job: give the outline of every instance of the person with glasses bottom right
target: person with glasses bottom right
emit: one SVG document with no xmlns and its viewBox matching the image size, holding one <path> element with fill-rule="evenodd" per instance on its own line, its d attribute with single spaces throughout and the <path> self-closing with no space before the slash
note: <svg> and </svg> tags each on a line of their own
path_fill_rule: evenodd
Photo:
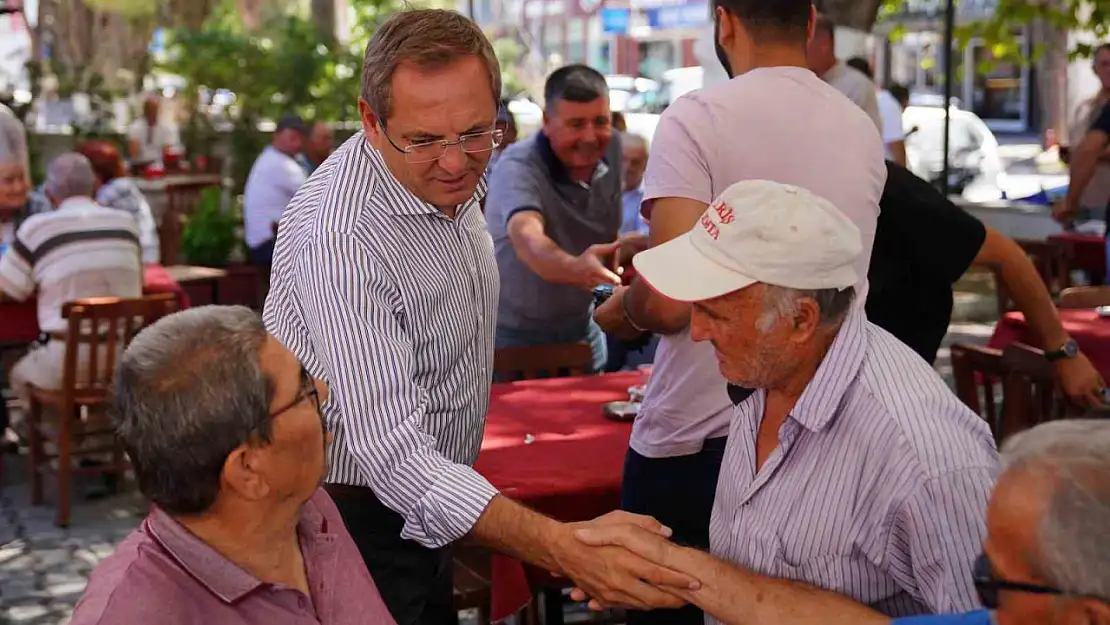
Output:
<svg viewBox="0 0 1110 625">
<path fill-rule="evenodd" d="M 1051 421 L 1011 437 L 1001 450 L 1005 469 L 997 483 L 987 509 L 987 532 L 983 552 L 973 567 L 973 581 L 984 609 L 962 614 L 920 616 L 892 620 L 846 597 L 797 582 L 761 576 L 733 566 L 701 551 L 676 545 L 646 531 L 629 528 L 593 528 L 576 532 L 579 539 L 592 546 L 619 545 L 672 570 L 689 572 L 701 581 L 701 589 L 679 593 L 682 597 L 728 625 L 1058 625 L 1110 625 L 1110 491 L 1110 420 L 1078 420 Z M 571 596 L 584 597 L 577 590 Z"/>
</svg>

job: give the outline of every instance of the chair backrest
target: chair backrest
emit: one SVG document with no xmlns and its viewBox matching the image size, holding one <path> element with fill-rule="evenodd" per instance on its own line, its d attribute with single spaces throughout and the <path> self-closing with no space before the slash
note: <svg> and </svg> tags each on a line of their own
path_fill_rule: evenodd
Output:
<svg viewBox="0 0 1110 625">
<path fill-rule="evenodd" d="M 204 190 L 219 187 L 219 183 L 208 180 L 190 182 L 170 183 L 165 186 L 165 193 L 167 200 L 166 210 L 163 216 L 159 232 L 161 255 L 161 264 L 166 266 L 175 265 L 180 262 L 180 251 L 182 234 L 185 220 L 192 214 Z"/>
<path fill-rule="evenodd" d="M 160 318 L 175 311 L 177 306 L 176 294 L 164 293 L 133 299 L 126 299 L 110 297 L 82 299 L 66 303 L 62 309 L 63 318 L 68 320 L 63 378 L 63 391 L 71 402 L 73 394 L 94 394 L 105 393 L 111 384 L 116 364 L 121 353 L 140 330 Z"/>
<path fill-rule="evenodd" d="M 1070 286 L 1070 248 L 1058 240 L 1044 240 L 1016 239 L 1031 261 L 1051 295 L 1056 296 Z M 996 289 L 1000 316 L 1014 309 L 1009 293 L 999 274 L 995 272 Z"/>
<path fill-rule="evenodd" d="M 955 344 L 950 347 L 950 355 L 957 396 L 974 412 L 986 420 L 997 442 L 1002 425 L 1003 403 L 1001 393 L 1006 374 L 1002 351 L 973 345 Z"/>
<path fill-rule="evenodd" d="M 545 345 L 500 348 L 495 351 L 494 368 L 496 378 L 500 381 L 508 381 L 549 377 L 586 375 L 591 369 L 593 362 L 593 355 L 590 346 L 585 343 L 557 343 Z"/>
<path fill-rule="evenodd" d="M 1075 412 L 1058 388 L 1055 367 L 1046 359 L 1043 351 L 1020 343 L 1011 343 L 1004 348 L 1002 357 L 1006 373 L 1004 388 L 1005 403 L 999 441 L 1003 440 L 1013 434 L 1030 428 L 1042 422 L 1067 418 Z"/>
<path fill-rule="evenodd" d="M 1110 286 L 1087 286 L 1067 288 L 1060 293 L 1059 302 L 1059 307 L 1069 309 L 1080 309 L 1095 308 L 1101 306 L 1110 306 Z"/>
</svg>

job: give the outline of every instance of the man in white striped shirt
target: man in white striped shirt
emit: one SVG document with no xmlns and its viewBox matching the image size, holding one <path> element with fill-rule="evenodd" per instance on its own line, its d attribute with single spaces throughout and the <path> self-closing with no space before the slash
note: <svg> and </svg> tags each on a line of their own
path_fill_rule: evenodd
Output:
<svg viewBox="0 0 1110 625">
<path fill-rule="evenodd" d="M 966 611 L 979 607 L 970 573 L 984 536 L 986 504 L 998 470 L 998 459 L 988 425 L 961 403 L 928 365 L 906 346 L 867 319 L 853 299 L 860 276 L 855 266 L 863 247 L 859 229 L 831 203 L 801 188 L 765 181 L 744 181 L 725 189 L 691 232 L 633 258 L 641 278 L 667 298 L 692 303 L 691 337 L 713 343 L 721 373 L 730 383 L 757 391 L 737 398 L 709 529 L 712 554 L 765 575 L 807 582 L 848 595 L 890 616 Z"/>
<path fill-rule="evenodd" d="M 485 192 L 482 173 L 501 136 L 495 125 L 501 73 L 490 43 L 473 22 L 449 10 L 399 12 L 378 30 L 366 50 L 360 111 L 364 129 L 338 149 L 303 186 L 282 215 L 265 315 L 266 328 L 332 389 L 324 414 L 334 435 L 327 486 L 397 623 L 454 623 L 449 543 L 469 535 L 487 545 L 572 578 L 604 603 L 641 607 L 682 605 L 681 600 L 642 581 L 686 587 L 696 582 L 619 549 L 588 548 L 573 538 L 574 526 L 554 522 L 504 498 L 472 467 L 482 439 L 492 373 L 498 279 L 492 244 L 479 204 Z M 670 533 L 652 519 L 617 513 L 594 523 L 635 523 L 665 534 Z"/>
<path fill-rule="evenodd" d="M 31 216 L 21 224 L 10 247 L 0 258 L 0 300 L 7 298 L 22 301 L 37 295 L 38 322 L 45 339 L 18 362 L 12 370 L 11 385 L 18 395 L 25 396 L 29 384 L 44 389 L 59 389 L 62 383 L 67 323 L 62 317 L 62 305 L 72 300 L 91 297 L 140 297 L 142 290 L 142 268 L 138 229 L 129 214 L 100 206 L 92 200 L 96 179 L 91 163 L 81 154 L 67 153 L 57 157 L 48 167 L 45 192 L 57 209 Z M 79 367 L 87 366 L 83 359 L 78 359 Z"/>
</svg>

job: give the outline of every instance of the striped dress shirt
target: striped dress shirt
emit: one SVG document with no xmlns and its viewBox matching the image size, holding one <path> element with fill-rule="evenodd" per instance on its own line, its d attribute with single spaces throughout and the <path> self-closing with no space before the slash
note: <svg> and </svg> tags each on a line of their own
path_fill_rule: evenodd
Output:
<svg viewBox="0 0 1110 625">
<path fill-rule="evenodd" d="M 764 411 L 765 391 L 758 391 L 736 406 L 717 489 L 710 530 L 711 550 L 717 556 L 763 574 L 802 581 L 844 594 L 891 616 L 968 611 L 979 607 L 970 571 L 985 534 L 985 511 L 1000 465 L 988 424 L 965 407 L 922 359 L 887 332 L 867 321 L 862 311 L 851 312 L 819 368 L 779 430 L 779 444 L 756 471 L 756 436 Z"/>
<path fill-rule="evenodd" d="M 264 317 L 268 331 L 300 358 L 309 371 L 328 382 L 332 393 L 323 411 L 335 441 L 329 450 L 329 482 L 370 487 L 380 500 L 404 518 L 401 536 L 436 548 L 459 538 L 470 530 L 497 491 L 471 467 L 477 456 L 482 438 L 492 376 L 495 317 L 499 284 L 492 243 L 478 202 L 485 193 L 484 179 L 470 200 L 459 207 L 454 220 L 413 195 L 393 176 L 378 152 L 358 133 L 338 149 L 300 189 L 282 215 Z"/>
</svg>

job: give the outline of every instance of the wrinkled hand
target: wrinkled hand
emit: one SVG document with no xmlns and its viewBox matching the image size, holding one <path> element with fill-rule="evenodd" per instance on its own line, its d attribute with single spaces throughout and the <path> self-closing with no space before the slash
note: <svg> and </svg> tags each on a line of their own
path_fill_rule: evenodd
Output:
<svg viewBox="0 0 1110 625">
<path fill-rule="evenodd" d="M 619 287 L 614 290 L 613 295 L 604 303 L 596 308 L 594 312 L 594 319 L 603 331 L 607 334 L 623 341 L 632 341 L 640 337 L 641 333 L 630 324 L 625 316 L 621 301 L 627 292 L 628 287 Z"/>
<path fill-rule="evenodd" d="M 588 291 L 602 284 L 621 285 L 621 279 L 613 270 L 606 266 L 606 261 L 611 259 L 620 246 L 619 240 L 610 243 L 592 245 L 581 254 L 575 258 L 572 268 L 575 285 Z"/>
<path fill-rule="evenodd" d="M 1069 399 L 1076 405 L 1082 407 L 1097 408 L 1106 406 L 1102 396 L 1102 390 L 1105 386 L 1104 380 L 1085 355 L 1080 352 L 1075 358 L 1063 359 L 1055 363 L 1057 373 L 1061 387 Z"/>
<path fill-rule="evenodd" d="M 668 591 L 692 590 L 700 587 L 700 583 L 695 577 L 655 564 L 623 547 L 609 544 L 589 545 L 578 536 L 578 530 L 604 531 L 612 529 L 625 532 L 635 530 L 656 535 L 662 540 L 672 532 L 653 518 L 624 512 L 614 512 L 589 522 L 564 525 L 555 540 L 554 553 L 557 564 L 564 574 L 575 582 L 577 595 L 584 598 L 589 596 L 591 608 L 625 607 L 644 610 L 658 608 L 675 608 L 686 604 L 685 600 Z"/>
<path fill-rule="evenodd" d="M 694 576 L 696 572 L 682 569 L 674 556 L 679 547 L 662 536 L 634 525 L 603 525 L 595 527 L 579 529 L 575 531 L 576 538 L 588 545 L 596 547 L 610 546 L 621 547 L 646 560 L 674 571 Z M 571 593 L 571 598 L 575 601 L 583 601 L 590 599 L 589 607 L 594 610 L 600 610 L 604 608 L 602 604 L 593 599 L 581 588 L 574 588 Z M 676 588 L 667 590 L 681 597 L 694 589 Z"/>
</svg>

